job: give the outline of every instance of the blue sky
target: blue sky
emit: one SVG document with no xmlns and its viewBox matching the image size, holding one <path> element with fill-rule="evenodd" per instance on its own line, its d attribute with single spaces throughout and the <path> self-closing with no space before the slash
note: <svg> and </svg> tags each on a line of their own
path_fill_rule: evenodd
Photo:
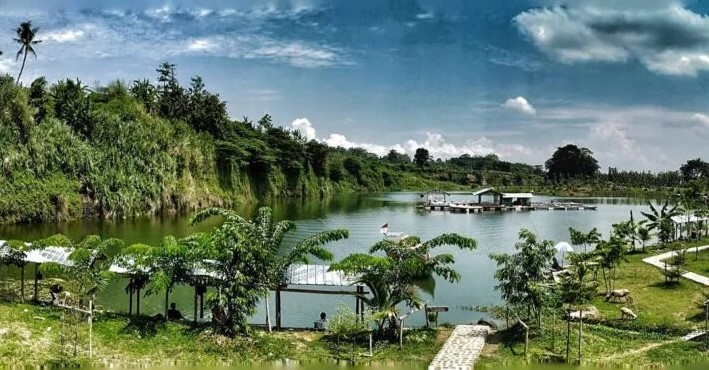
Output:
<svg viewBox="0 0 709 370">
<path fill-rule="evenodd" d="M 359 146 L 380 154 L 392 149 L 411 153 L 419 146 L 427 147 L 435 157 L 494 153 L 507 160 L 541 165 L 557 147 L 571 142 L 591 149 L 602 166 L 654 171 L 678 168 L 686 159 L 709 156 L 709 5 L 696 1 L 656 0 L 492 1 L 374 0 L 347 1 L 286 0 L 276 1 L 51 1 L 0 1 L 0 50 L 0 72 L 17 74 L 12 30 L 21 21 L 30 19 L 40 28 L 37 60 L 29 59 L 24 84 L 41 75 L 51 80 L 77 77 L 87 84 L 115 80 L 154 79 L 156 65 L 166 60 L 177 64 L 179 76 L 186 83 L 191 76 L 202 75 L 208 88 L 227 100 L 232 118 L 246 116 L 255 120 L 269 112 L 278 124 L 302 130 L 309 137 L 346 147 Z"/>
</svg>

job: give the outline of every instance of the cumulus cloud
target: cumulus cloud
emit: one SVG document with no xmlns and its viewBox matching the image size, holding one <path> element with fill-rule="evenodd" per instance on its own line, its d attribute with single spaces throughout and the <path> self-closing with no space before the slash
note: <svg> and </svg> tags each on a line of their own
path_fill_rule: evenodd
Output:
<svg viewBox="0 0 709 370">
<path fill-rule="evenodd" d="M 471 138 L 462 144 L 456 144 L 448 141 L 442 134 L 434 132 L 427 132 L 425 138 L 421 141 L 411 138 L 400 144 L 387 145 L 355 141 L 340 133 L 332 133 L 323 139 L 319 137 L 314 126 L 308 118 L 299 118 L 291 122 L 291 128 L 299 131 L 309 140 L 313 139 L 323 142 L 332 147 L 353 148 L 361 148 L 382 157 L 392 150 L 413 156 L 418 148 L 426 148 L 434 158 L 446 158 L 457 157 L 465 154 L 472 155 L 483 155 L 494 154 L 509 160 L 542 161 L 546 151 L 528 147 L 522 144 L 506 143 L 495 143 L 486 137 Z"/>
<path fill-rule="evenodd" d="M 298 118 L 291 122 L 292 128 L 298 131 L 308 140 L 312 140 L 316 138 L 316 132 L 312 124 L 308 118 Z"/>
<path fill-rule="evenodd" d="M 569 7 L 562 6 L 528 10 L 513 18 L 520 32 L 527 36 L 537 48 L 561 62 L 570 63 L 595 61 L 614 62 L 625 62 L 631 59 L 637 59 L 651 71 L 661 74 L 694 76 L 701 71 L 709 70 L 709 17 L 694 12 L 673 1 L 629 2 L 615 2 L 615 5 L 599 6 L 597 2 L 582 1 Z"/>
<path fill-rule="evenodd" d="M 272 23 L 297 20 L 310 10 L 302 8 L 287 9 L 225 10 L 178 8 L 163 6 L 142 11 L 103 11 L 63 12 L 60 20 L 48 22 L 40 38 L 48 42 L 42 48 L 44 58 L 51 59 L 67 55 L 72 55 L 79 58 L 108 58 L 125 56 L 126 50 L 131 50 L 131 57 L 163 60 L 170 57 L 186 55 L 205 55 L 236 59 L 259 60 L 305 68 L 315 68 L 341 66 L 353 64 L 344 50 L 301 33 L 281 34 L 271 32 Z M 0 17 L 0 23 L 15 24 L 14 16 L 3 13 Z M 92 40 L 84 43 L 76 42 L 86 39 Z"/>
<path fill-rule="evenodd" d="M 85 33 L 84 30 L 78 29 L 65 29 L 63 30 L 59 30 L 47 33 L 44 37 L 45 40 L 56 41 L 54 42 L 63 43 L 77 41 L 83 37 Z"/>
<path fill-rule="evenodd" d="M 536 115 L 536 109 L 522 96 L 517 97 L 508 99 L 503 105 L 504 107 L 518 112 L 523 114 L 530 115 Z"/>
<path fill-rule="evenodd" d="M 692 115 L 691 120 L 693 122 L 697 124 L 706 128 L 709 128 L 709 116 L 706 115 L 701 113 L 696 113 Z"/>
</svg>

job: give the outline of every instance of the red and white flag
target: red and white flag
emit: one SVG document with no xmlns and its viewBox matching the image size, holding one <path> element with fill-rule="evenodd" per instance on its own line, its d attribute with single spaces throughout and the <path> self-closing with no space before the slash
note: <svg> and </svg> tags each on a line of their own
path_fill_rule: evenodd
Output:
<svg viewBox="0 0 709 370">
<path fill-rule="evenodd" d="M 382 234 L 386 234 L 388 231 L 388 223 L 385 223 L 385 224 L 381 226 L 380 233 Z"/>
</svg>

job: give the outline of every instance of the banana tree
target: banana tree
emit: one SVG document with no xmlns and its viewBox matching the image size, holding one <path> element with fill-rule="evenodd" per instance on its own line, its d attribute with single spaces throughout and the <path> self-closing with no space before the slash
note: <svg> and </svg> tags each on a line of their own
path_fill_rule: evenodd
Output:
<svg viewBox="0 0 709 370">
<path fill-rule="evenodd" d="M 652 203 L 648 203 L 651 212 L 640 212 L 648 219 L 647 226 L 649 230 L 657 230 L 657 235 L 660 241 L 663 245 L 668 243 L 674 238 L 674 222 L 671 217 L 680 215 L 677 205 L 669 206 L 667 199 L 659 211 Z"/>
</svg>

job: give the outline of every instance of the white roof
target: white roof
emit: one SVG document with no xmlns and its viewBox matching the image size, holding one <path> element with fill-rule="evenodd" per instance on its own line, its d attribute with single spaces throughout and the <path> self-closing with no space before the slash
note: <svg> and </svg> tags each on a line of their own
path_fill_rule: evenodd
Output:
<svg viewBox="0 0 709 370">
<path fill-rule="evenodd" d="M 473 191 L 473 196 L 483 195 L 489 192 L 496 193 L 500 193 L 491 188 L 485 188 L 474 192 Z"/>
<path fill-rule="evenodd" d="M 532 193 L 503 193 L 502 196 L 504 198 L 532 198 L 534 197 Z"/>
<path fill-rule="evenodd" d="M 62 265 L 69 266 L 73 264 L 68 258 L 72 251 L 70 248 L 58 247 L 45 247 L 47 248 L 31 250 L 25 252 L 26 256 L 24 260 L 31 263 L 40 263 L 54 262 Z"/>
<path fill-rule="evenodd" d="M 671 217 L 672 221 L 677 224 L 684 224 L 690 222 L 696 222 L 705 221 L 709 220 L 709 218 L 705 217 L 699 217 L 695 215 L 688 216 L 686 215 L 677 215 Z"/>
</svg>

